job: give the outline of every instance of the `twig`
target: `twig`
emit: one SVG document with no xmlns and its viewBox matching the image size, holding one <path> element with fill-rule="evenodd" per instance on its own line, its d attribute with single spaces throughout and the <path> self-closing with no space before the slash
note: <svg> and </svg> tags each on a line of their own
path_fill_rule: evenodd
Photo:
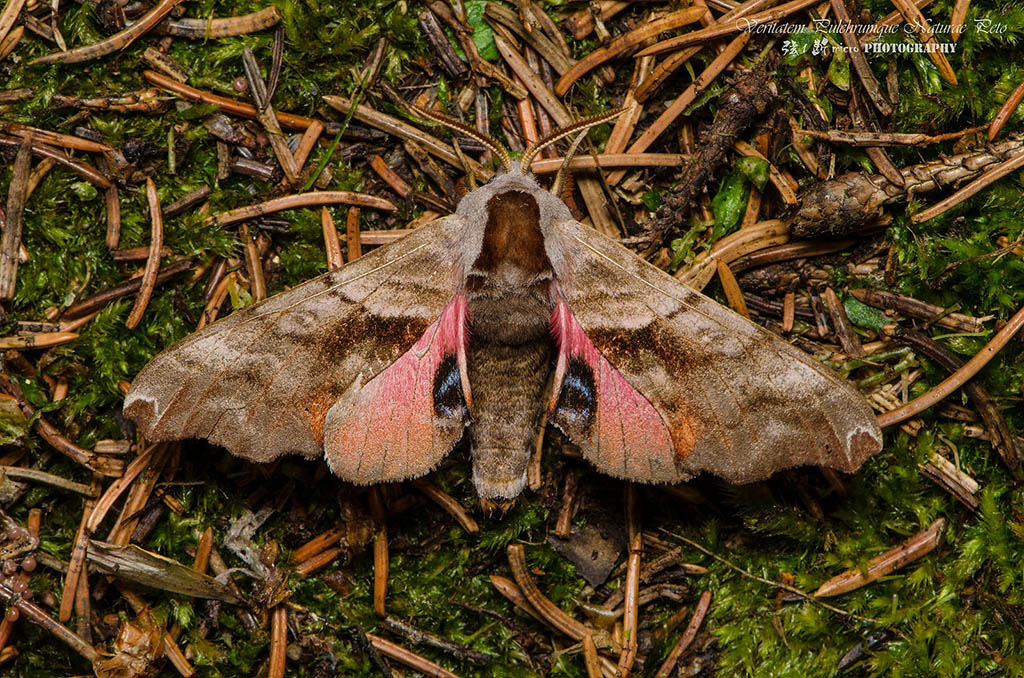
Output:
<svg viewBox="0 0 1024 678">
<path fill-rule="evenodd" d="M 30 132 L 23 140 L 16 155 L 8 193 L 6 217 L 0 242 L 0 301 L 11 299 L 15 296 L 24 213 L 31 163 L 33 138 Z"/>
<path fill-rule="evenodd" d="M 920 42 L 928 48 L 926 52 L 937 67 L 942 78 L 952 85 L 957 85 L 957 79 L 951 65 L 942 52 L 928 21 L 912 0 L 891 0 L 896 9 L 901 13 L 909 26 L 918 36 Z"/>
<path fill-rule="evenodd" d="M 323 206 L 321 212 L 321 222 L 324 241 L 327 264 L 329 270 L 336 270 L 342 267 L 344 263 L 342 256 L 338 233 L 333 219 L 327 207 Z"/>
<path fill-rule="evenodd" d="M 453 655 L 461 659 L 484 665 L 492 663 L 493 659 L 490 655 L 483 653 L 461 644 L 437 636 L 414 626 L 408 623 L 389 616 L 382 621 L 382 625 L 390 631 L 403 637 L 413 644 L 424 644 L 438 649 Z"/>
<path fill-rule="evenodd" d="M 885 310 L 891 309 L 902 315 L 927 321 L 931 324 L 960 332 L 977 333 L 985 331 L 984 322 L 987 318 L 978 318 L 961 314 L 903 295 L 882 290 L 862 289 L 852 289 L 848 292 L 860 301 L 868 305 Z"/>
<path fill-rule="evenodd" d="M 115 300 L 135 294 L 139 291 L 142 283 L 142 278 L 138 277 L 102 291 L 69 307 L 62 316 L 66 319 L 73 319 L 87 316 L 103 308 Z M 162 267 L 157 271 L 156 284 L 158 285 L 179 274 L 191 269 L 193 262 L 189 259 L 182 259 Z"/>
<path fill-rule="evenodd" d="M 468 534 L 474 535 L 479 533 L 479 527 L 477 523 L 455 499 L 425 478 L 420 478 L 412 481 L 414 486 L 449 514 L 465 529 Z"/>
<path fill-rule="evenodd" d="M 149 254 L 136 298 L 126 323 L 127 329 L 134 329 L 140 322 L 155 288 L 157 279 L 163 242 L 163 216 L 160 205 L 155 184 L 151 178 L 147 177 L 146 184 L 146 192 L 151 224 L 151 240 Z"/>
<path fill-rule="evenodd" d="M 750 29 L 761 24 L 770 23 L 800 11 L 816 4 L 820 4 L 821 0 L 794 0 L 778 7 L 751 15 L 740 20 L 721 21 L 712 27 L 690 32 L 678 37 L 662 41 L 637 53 L 637 57 L 652 55 L 696 44 L 705 42 L 741 31 L 750 32 Z"/>
<path fill-rule="evenodd" d="M 895 409 L 878 416 L 878 426 L 885 427 L 899 423 L 916 415 L 942 400 L 976 375 L 1010 340 L 1024 325 L 1024 307 L 1021 307 L 1008 322 L 982 349 L 963 366 L 938 385 L 917 398 Z"/>
<path fill-rule="evenodd" d="M 53 635 L 80 654 L 89 662 L 93 663 L 100 659 L 99 653 L 83 639 L 53 619 L 41 608 L 24 598 L 4 583 L 0 581 L 0 598 L 9 605 L 15 607 L 30 621 L 36 624 Z"/>
<path fill-rule="evenodd" d="M 299 172 L 292 154 L 283 135 L 279 122 L 270 101 L 268 87 L 261 74 L 259 66 L 252 51 L 249 47 L 243 47 L 243 63 L 247 79 L 249 83 L 249 91 L 254 101 L 256 117 L 265 130 L 272 149 L 285 175 L 287 182 L 292 185 L 297 183 L 299 176 Z"/>
<path fill-rule="evenodd" d="M 386 522 L 386 515 L 379 487 L 375 486 L 370 489 L 369 496 L 370 510 L 377 525 L 373 545 L 374 578 L 373 599 L 374 609 L 377 615 L 382 618 L 386 617 L 386 599 L 389 565 L 388 542 L 388 534 Z"/>
<path fill-rule="evenodd" d="M 626 678 L 630 672 L 635 659 L 638 647 L 638 604 L 639 582 L 643 540 L 641 531 L 637 528 L 630 545 L 630 549 L 627 561 L 627 572 L 624 586 L 623 637 L 623 646 L 619 657 L 617 676 L 621 678 Z"/>
<path fill-rule="evenodd" d="M 98 171 L 96 167 L 75 158 L 71 158 L 65 153 L 44 144 L 33 142 L 32 151 L 34 155 L 55 160 L 59 164 L 75 172 L 98 188 L 107 189 L 112 185 L 111 181 Z M 5 146 L 9 148 L 19 148 L 24 141 L 19 138 L 0 135 L 0 146 Z"/>
<path fill-rule="evenodd" d="M 286 196 L 216 214 L 206 218 L 205 224 L 222 226 L 255 218 L 267 214 L 283 210 L 309 206 L 331 204 L 350 204 L 390 211 L 396 211 L 397 207 L 387 200 L 366 194 L 343 191 L 311 192 Z"/>
<path fill-rule="evenodd" d="M 88 485 L 71 481 L 60 476 L 44 472 L 36 469 L 11 466 L 0 466 L 0 477 L 4 476 L 14 479 L 19 479 L 41 483 L 73 492 L 89 497 L 95 498 L 99 496 L 99 487 L 95 485 Z"/>
<path fill-rule="evenodd" d="M 605 46 L 595 50 L 579 61 L 558 80 L 554 90 L 557 95 L 564 96 L 572 85 L 581 77 L 595 68 L 662 32 L 672 30 L 698 21 L 706 11 L 704 7 L 694 6 L 675 11 L 656 20 L 644 23 L 635 29 L 618 37 Z"/>
<path fill-rule="evenodd" d="M 32 137 L 35 141 L 53 146 L 58 146 L 69 149 L 100 153 L 110 152 L 115 150 L 108 145 L 80 137 L 32 127 L 11 122 L 0 123 L 0 130 L 19 137 L 25 138 Z"/>
<path fill-rule="evenodd" d="M 921 223 L 937 216 L 972 196 L 1004 176 L 1024 166 L 1024 153 L 1003 162 L 991 169 L 950 196 L 911 217 L 913 223 Z"/>
<path fill-rule="evenodd" d="M 272 6 L 249 14 L 227 18 L 193 19 L 187 18 L 179 19 L 169 22 L 163 27 L 162 32 L 173 36 L 194 39 L 211 39 L 249 34 L 270 28 L 278 24 L 281 18 L 278 8 Z"/>
<path fill-rule="evenodd" d="M 928 554 L 938 546 L 944 533 L 946 522 L 944 518 L 938 518 L 925 529 L 898 546 L 869 560 L 864 568 L 855 568 L 846 571 L 824 582 L 813 595 L 817 597 L 834 596 L 854 590 L 872 582 Z"/>
<path fill-rule="evenodd" d="M 0 41 L 7 37 L 8 33 L 11 29 L 20 14 L 25 3 L 25 0 L 7 0 L 0 16 Z"/>
<path fill-rule="evenodd" d="M 689 623 L 679 640 L 655 674 L 655 678 L 668 678 L 674 670 L 679 659 L 694 640 L 698 631 L 709 608 L 711 599 L 711 591 L 705 591 L 700 598 Z"/>
<path fill-rule="evenodd" d="M 31 61 L 29 65 L 39 65 L 57 62 L 71 64 L 84 62 L 102 57 L 125 48 L 153 28 L 183 0 L 161 0 L 140 19 L 123 30 L 99 42 L 67 51 L 50 54 Z"/>
<path fill-rule="evenodd" d="M 863 357 L 865 353 L 859 339 L 854 332 L 852 325 L 840 300 L 831 287 L 826 287 L 823 295 L 828 312 L 831 319 L 835 334 L 839 340 L 844 352 L 849 356 L 855 358 Z"/>
<path fill-rule="evenodd" d="M 854 32 L 849 30 L 841 30 L 840 33 L 846 49 L 846 53 L 854 68 L 866 93 L 874 106 L 885 117 L 892 115 L 893 109 L 891 105 L 882 93 L 878 82 L 859 44 L 858 38 Z M 831 0 L 831 5 L 837 21 L 840 25 L 851 25 L 851 20 L 846 8 L 844 0 Z"/>
<path fill-rule="evenodd" d="M 973 403 L 985 423 L 990 442 L 1011 471 L 1017 469 L 1024 454 L 1024 449 L 1019 449 L 1016 438 L 1010 430 L 1005 419 L 986 389 L 975 379 L 964 384 L 964 390 Z M 917 331 L 897 327 L 893 335 L 895 339 L 912 347 L 937 363 L 949 372 L 955 372 L 964 365 L 956 355 L 929 337 Z"/>
<path fill-rule="evenodd" d="M 403 664 L 429 678 L 459 678 L 457 675 L 426 659 L 404 648 L 373 634 L 365 634 L 371 643 L 373 648 L 382 654 Z"/>
<path fill-rule="evenodd" d="M 267 674 L 269 678 L 284 678 L 285 674 L 287 655 L 287 624 L 288 616 L 287 607 L 283 605 L 278 605 L 271 611 L 271 638 L 269 664 Z"/>
<path fill-rule="evenodd" d="M 1017 109 L 1024 97 L 1024 80 L 1015 89 L 1007 99 L 993 118 L 988 129 L 988 139 L 993 140 L 999 133 Z"/>
<path fill-rule="evenodd" d="M 196 89 L 155 71 L 145 70 L 142 75 L 154 85 L 172 92 L 189 101 L 216 105 L 224 112 L 251 119 L 256 119 L 256 108 L 250 104 Z M 275 112 L 276 117 L 281 126 L 291 129 L 304 130 L 313 123 L 314 119 L 299 115 L 289 113 Z"/>
<path fill-rule="evenodd" d="M 855 614 L 837 607 L 818 599 L 813 595 L 786 583 L 770 580 L 747 571 L 696 542 L 676 533 L 660 528 L 661 531 L 698 550 L 739 573 L 745 577 L 764 584 L 782 589 L 832 612 L 864 623 L 875 624 L 882 624 L 880 620 Z"/>
</svg>

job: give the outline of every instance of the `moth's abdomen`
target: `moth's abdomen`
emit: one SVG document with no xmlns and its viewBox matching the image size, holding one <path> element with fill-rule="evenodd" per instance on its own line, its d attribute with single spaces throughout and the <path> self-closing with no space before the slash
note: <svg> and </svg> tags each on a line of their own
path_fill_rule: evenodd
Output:
<svg viewBox="0 0 1024 678">
<path fill-rule="evenodd" d="M 468 357 L 470 381 L 474 399 L 470 431 L 474 483 L 481 499 L 512 499 L 519 495 L 526 483 L 526 471 L 539 423 L 543 395 L 550 371 L 552 347 L 550 339 L 543 337 L 539 340 L 517 345 L 511 345 L 481 341 L 471 341 Z"/>
</svg>

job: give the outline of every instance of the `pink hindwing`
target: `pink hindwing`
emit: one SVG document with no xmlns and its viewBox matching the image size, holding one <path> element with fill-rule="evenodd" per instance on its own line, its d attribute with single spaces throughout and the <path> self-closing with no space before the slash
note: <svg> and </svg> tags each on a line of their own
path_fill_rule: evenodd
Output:
<svg viewBox="0 0 1024 678">
<path fill-rule="evenodd" d="M 564 299 L 559 294 L 551 320 L 551 327 L 559 348 L 548 411 L 552 421 L 583 449 L 584 455 L 605 473 L 640 481 L 660 481 L 678 474 L 675 468 L 676 456 L 669 432 L 660 414 L 646 398 L 633 388 L 597 349 L 577 321 Z"/>
<path fill-rule="evenodd" d="M 356 483 L 396 480 L 426 474 L 447 454 L 462 435 L 471 401 L 466 369 L 466 348 L 468 341 L 468 311 L 465 293 L 461 290 L 445 307 L 438 319 L 429 325 L 419 340 L 395 362 L 364 384 L 358 379 L 327 413 L 324 434 L 324 446 L 331 469 L 341 477 Z"/>
</svg>

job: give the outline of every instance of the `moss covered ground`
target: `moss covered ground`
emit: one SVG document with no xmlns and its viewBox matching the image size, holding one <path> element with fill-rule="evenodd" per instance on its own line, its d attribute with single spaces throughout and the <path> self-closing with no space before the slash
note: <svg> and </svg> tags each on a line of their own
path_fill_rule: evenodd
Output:
<svg viewBox="0 0 1024 678">
<path fill-rule="evenodd" d="M 713 602 L 694 651 L 682 663 L 702 675 L 776 677 L 836 675 L 840 657 L 870 636 L 873 642 L 865 660 L 841 674 L 855 676 L 1024 676 L 1024 492 L 985 440 L 970 437 L 964 424 L 929 410 L 917 435 L 888 429 L 884 450 L 845 482 L 845 496 L 829 491 L 817 471 L 803 469 L 755 486 L 733 487 L 707 477 L 692 484 L 710 502 L 691 504 L 652 487 L 637 493 L 645 528 L 671 544 L 681 534 L 758 577 L 776 581 L 791 573 L 795 587 L 808 591 L 846 568 L 857 567 L 945 516 L 948 528 L 936 551 L 891 575 L 830 602 L 869 623 L 805 602 L 781 601 L 779 591 L 693 549 L 685 559 L 708 568 L 708 574 L 686 578 L 688 604 L 709 589 Z M 514 609 L 490 584 L 489 574 L 508 574 L 504 547 L 519 540 L 540 588 L 564 609 L 580 616 L 579 600 L 602 600 L 545 541 L 558 511 L 561 476 L 567 467 L 578 468 L 591 503 L 619 504 L 623 486 L 548 453 L 542 491 L 527 494 L 503 517 L 480 514 L 481 535 L 469 536 L 432 504 L 391 518 L 390 614 L 494 656 L 491 667 L 477 667 L 428 648 L 417 650 L 461 676 L 585 676 L 582 660 L 570 643 Z M 115 148 L 131 142 L 139 152 L 138 168 L 154 177 L 164 206 L 204 184 L 213 187 L 209 208 L 216 213 L 271 194 L 273 184 L 237 175 L 218 181 L 215 141 L 201 124 L 210 106 L 173 106 L 157 115 L 94 111 L 69 125 L 74 110 L 54 105 L 55 95 L 89 97 L 144 88 L 140 53 L 158 39 L 147 36 L 117 55 L 80 65 L 29 66 L 28 60 L 54 49 L 29 33 L 0 67 L 6 90 L 31 86 L 34 97 L 0 107 L 0 119 L 69 133 L 87 123 Z M 131 297 L 108 305 L 66 345 L 28 354 L 39 375 L 19 379 L 28 396 L 60 430 L 82 447 L 126 436 L 119 382 L 129 381 L 157 352 L 191 332 L 204 306 L 202 282 L 185 277 L 158 287 L 139 327 L 125 329 Z M 365 506 L 365 491 L 341 484 L 314 463 L 291 459 L 258 469 L 196 441 L 183 443 L 178 474 L 164 488 L 184 509 L 166 512 L 141 546 L 190 564 L 199 531 L 212 526 L 218 546 L 232 518 L 273 500 L 279 508 L 256 535 L 257 542 L 278 541 L 283 566 L 290 551 L 339 521 L 343 505 Z M 1012 174 L 936 219 L 914 226 L 907 217 L 935 198 L 923 196 L 896 210 L 883 238 L 893 249 L 897 276 L 891 289 L 966 314 L 1007 318 L 1024 303 L 1024 262 L 1018 252 L 990 257 L 1000 237 L 1017 241 L 1024 227 L 1024 176 Z M 339 120 L 321 101 L 321 94 L 351 94 L 378 38 L 389 39 L 381 80 L 399 88 L 437 81 L 440 96 L 454 96 L 463 85 L 421 70 L 434 57 L 417 26 L 418 4 L 385 0 L 277 2 L 285 35 L 285 63 L 273 104 L 279 110 Z M 901 94 L 891 130 L 937 134 L 987 123 L 1024 77 L 1020 51 L 1024 12 L 1017 3 L 974 0 L 952 61 L 960 84 L 947 85 L 924 54 L 900 55 L 872 62 L 881 78 L 894 67 Z M 20 267 L 16 297 L 6 306 L 7 320 L 35 320 L 125 279 L 132 267 L 113 262 L 106 247 L 103 194 L 59 166 L 46 176 L 27 204 L 23 242 L 32 258 Z M 294 615 L 288 676 L 379 676 L 359 642 L 360 633 L 379 629 L 372 602 L 372 555 L 357 548 L 310 577 L 290 577 L 291 600 L 314 614 Z M 230 608 L 147 590 L 157 618 L 178 622 L 200 676 L 256 676 L 265 668 L 270 634 L 246 631 Z M 167 54 L 190 71 L 191 86 L 233 97 L 244 45 L 269 64 L 273 31 L 238 37 L 173 41 Z M 270 234 L 280 263 L 268 281 L 271 293 L 326 271 L 319 213 L 314 210 L 286 211 L 287 231 Z M 27 678 L 88 673 L 86 662 L 39 628 L 21 621 L 12 640 L 20 652 L 0 665 L 0 674 Z M 38 485 L 5 510 L 23 523 L 32 507 L 44 512 L 41 550 L 67 560 L 82 511 L 82 498 Z M 173 254 L 204 262 L 241 255 L 237 231 L 207 225 L 193 212 L 167 221 L 165 243 Z M 1015 340 L 979 375 L 1014 431 L 1021 431 L 1024 352 Z M 936 451 L 955 459 L 981 483 L 978 511 L 969 510 L 918 471 Z M 566 99 L 580 117 L 614 107 L 630 80 L 629 59 L 619 59 L 616 82 L 600 88 L 586 78 Z M 121 186 L 122 249 L 149 244 L 143 185 Z M 332 176 L 325 188 L 389 194 L 364 163 L 335 154 L 326 160 Z M 71 46 L 103 38 L 97 4 L 85 2 L 62 9 L 61 31 Z M 466 453 L 460 449 L 433 479 L 466 506 L 476 506 Z M 266 2 L 194 0 L 181 4 L 188 17 L 229 16 L 263 8 Z M 963 358 L 975 354 L 994 333 L 967 334 L 932 330 L 931 335 Z M 133 615 L 115 591 L 94 578 L 96 616 Z M 950 143 L 891 151 L 897 167 L 954 152 Z M 364 228 L 402 227 L 422 209 L 404 202 L 396 216 L 365 215 Z M 41 567 L 30 579 L 37 600 L 62 592 L 61 574 Z M 662 628 L 680 603 L 664 600 L 643 609 L 644 632 Z M 679 629 L 652 642 L 642 675 L 652 675 L 678 636 Z M 911 398 L 942 380 L 946 373 L 922 357 L 913 358 L 925 375 L 909 389 Z M 15 429 L 8 449 L 23 445 L 34 460 L 49 448 L 38 436 Z M 58 455 L 46 471 L 88 484 L 86 470 Z M 887 288 L 880 276 L 857 279 L 839 265 L 832 268 L 836 284 Z M 68 396 L 50 404 L 42 375 L 68 379 Z M 871 166 L 862 149 L 843 149 L 837 170 Z M 935 23 L 947 23 L 954 3 L 938 0 L 923 11 Z M 809 177 L 794 155 L 785 153 L 779 162 L 801 180 Z M 716 104 L 709 98 L 690 112 L 695 120 L 709 120 Z M 875 21 L 893 8 L 882 0 L 863 4 Z M 495 610 L 515 621 L 515 627 L 454 602 Z M 598 46 L 594 37 L 570 44 L 578 58 Z M 659 97 L 681 92 L 691 76 L 682 73 Z M 1006 29 L 998 34 L 973 29 L 981 18 Z M 0 188 L 11 180 L 11 153 L 0 168 Z M 698 252 L 710 244 L 704 229 L 687 246 Z M 669 133 L 654 150 L 676 151 L 678 141 Z M 673 172 L 652 174 L 662 191 L 673 182 Z M 1003 133 L 1019 131 L 1024 113 L 1017 112 Z M 396 109 L 371 93 L 366 99 L 383 111 Z M 782 66 L 795 73 L 806 63 L 824 71 L 822 60 Z M 579 6 L 547 3 L 552 16 Z M 326 142 L 313 151 L 312 164 L 325 160 Z M 624 15 L 641 16 L 651 3 L 638 3 Z M 177 143 L 173 170 L 169 167 L 169 137 Z M 808 509 L 805 492 L 813 494 L 821 515 Z M 344 224 L 345 210 L 332 208 L 337 223 Z M 491 87 L 491 101 L 502 101 L 501 89 Z M 958 391 L 950 402 L 970 407 Z M 591 519 L 585 504 L 576 523 Z M 608 584 L 622 585 L 621 571 Z"/>
</svg>

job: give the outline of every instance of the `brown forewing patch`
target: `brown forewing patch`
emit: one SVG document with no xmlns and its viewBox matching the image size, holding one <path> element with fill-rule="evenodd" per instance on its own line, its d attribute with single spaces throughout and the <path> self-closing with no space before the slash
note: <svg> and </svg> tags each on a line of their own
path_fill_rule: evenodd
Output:
<svg viewBox="0 0 1024 678">
<path fill-rule="evenodd" d="M 697 367 L 688 355 L 679 351 L 661 339 L 657 326 L 651 324 L 630 331 L 620 328 L 595 329 L 587 332 L 588 336 L 604 357 L 629 381 L 628 374 L 658 373 L 662 369 L 670 375 L 685 375 Z M 696 415 L 697 405 L 685 399 L 685 389 L 675 383 L 655 384 L 641 393 L 665 418 L 676 456 L 681 460 L 686 458 L 693 452 L 701 422 Z M 659 369 L 655 369 L 651 361 L 657 361 Z"/>
<path fill-rule="evenodd" d="M 529 193 L 513 190 L 494 195 L 487 203 L 488 218 L 481 251 L 473 268 L 486 272 L 493 272 L 502 263 L 511 264 L 532 275 L 538 275 L 552 268 L 544 247 L 544 239 L 540 229 L 540 211 L 536 200 Z"/>
<path fill-rule="evenodd" d="M 369 366 L 384 369 L 412 347 L 415 342 L 423 335 L 429 325 L 426 319 L 408 316 L 396 317 L 383 317 L 361 309 L 336 328 L 319 334 L 310 334 L 303 337 L 307 342 L 316 342 L 315 348 L 319 358 L 325 362 L 324 375 L 333 374 L 330 366 L 341 362 L 354 350 L 364 357 Z M 311 432 L 316 440 L 322 444 L 325 419 L 328 411 L 350 384 L 325 383 L 309 394 L 305 409 Z M 375 375 L 363 375 L 365 379 Z"/>
</svg>

